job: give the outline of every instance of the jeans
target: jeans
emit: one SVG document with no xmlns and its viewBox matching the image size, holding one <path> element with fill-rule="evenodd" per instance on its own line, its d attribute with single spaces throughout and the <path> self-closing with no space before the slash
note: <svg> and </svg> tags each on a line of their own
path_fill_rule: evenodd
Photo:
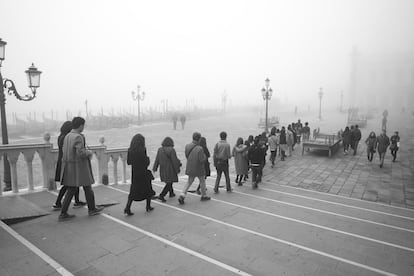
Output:
<svg viewBox="0 0 414 276">
<path fill-rule="evenodd" d="M 273 166 L 275 163 L 275 161 L 277 150 L 276 148 L 274 151 L 271 151 L 271 154 L 270 159 Z"/>
<path fill-rule="evenodd" d="M 257 184 L 257 183 L 261 182 L 262 178 L 263 169 L 262 165 L 258 164 L 252 164 L 252 182 Z"/>
<path fill-rule="evenodd" d="M 202 197 L 206 196 L 206 187 L 205 176 L 192 176 L 188 176 L 188 181 L 186 185 L 185 185 L 181 194 L 182 198 L 183 196 L 184 198 L 187 193 L 189 188 L 192 184 L 194 181 L 196 177 L 199 179 L 201 191 L 201 195 Z"/>
<path fill-rule="evenodd" d="M 222 173 L 224 173 L 226 182 L 226 187 L 227 191 L 229 191 L 231 190 L 229 173 L 229 169 L 228 160 L 227 163 L 222 165 L 223 164 L 218 164 L 216 168 L 217 172 L 217 176 L 214 189 L 216 191 L 218 191 L 218 187 L 220 182 Z"/>
</svg>

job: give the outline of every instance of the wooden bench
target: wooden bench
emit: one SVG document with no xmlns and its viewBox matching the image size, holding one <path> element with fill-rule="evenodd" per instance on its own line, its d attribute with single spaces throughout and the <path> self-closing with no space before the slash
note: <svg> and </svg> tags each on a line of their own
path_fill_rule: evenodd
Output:
<svg viewBox="0 0 414 276">
<path fill-rule="evenodd" d="M 302 155 L 304 155 L 305 148 L 309 149 L 313 148 L 314 149 L 324 150 L 328 151 L 328 156 L 331 157 L 334 152 L 338 149 L 342 140 L 341 138 L 340 138 L 336 135 L 323 134 L 319 133 L 316 138 L 317 139 L 303 141 L 302 144 Z"/>
</svg>

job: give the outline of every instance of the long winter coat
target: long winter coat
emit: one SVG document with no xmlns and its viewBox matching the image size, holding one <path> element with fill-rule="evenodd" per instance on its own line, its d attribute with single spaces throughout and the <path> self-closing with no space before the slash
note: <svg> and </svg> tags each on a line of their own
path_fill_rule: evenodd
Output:
<svg viewBox="0 0 414 276">
<path fill-rule="evenodd" d="M 154 179 L 152 173 L 147 168 L 150 162 L 149 158 L 147 155 L 145 147 L 137 150 L 132 151 L 128 151 L 127 158 L 127 164 L 132 166 L 132 180 L 130 188 L 129 198 L 135 201 L 139 201 L 147 199 L 152 197 L 155 193 L 152 188 L 151 181 Z"/>
<path fill-rule="evenodd" d="M 203 149 L 201 146 L 197 145 L 196 140 L 191 143 L 186 145 L 185 150 L 185 155 L 187 159 L 186 168 L 186 175 L 190 176 L 199 177 L 204 176 L 206 175 L 205 168 L 205 163 L 207 159 Z"/>
<path fill-rule="evenodd" d="M 239 175 L 244 175 L 248 174 L 248 148 L 246 145 L 242 144 L 241 145 L 235 146 L 233 148 L 232 154 L 234 158 L 236 174 Z"/>
<path fill-rule="evenodd" d="M 288 130 L 286 132 L 286 139 L 287 137 L 286 141 L 288 146 L 292 146 L 294 142 L 294 136 L 292 131 Z"/>
<path fill-rule="evenodd" d="M 90 157 L 93 153 L 85 148 L 85 139 L 83 135 L 73 130 L 65 136 L 63 143 L 62 157 L 61 184 L 65 186 L 73 186 L 77 187 L 82 186 L 88 186 L 94 183 L 94 180 L 91 167 Z"/>
<path fill-rule="evenodd" d="M 348 129 L 348 131 L 344 131 L 342 135 L 343 144 L 349 145 L 351 142 L 351 133 Z"/>
<path fill-rule="evenodd" d="M 367 152 L 374 152 L 375 148 L 376 150 L 377 142 L 377 138 L 375 137 L 368 137 L 365 142 L 367 146 Z"/>
<path fill-rule="evenodd" d="M 387 149 L 390 144 L 390 141 L 388 137 L 389 136 L 383 135 L 382 134 L 377 137 L 378 151 L 378 153 L 382 153 L 386 152 Z"/>
<path fill-rule="evenodd" d="M 160 177 L 161 181 L 167 183 L 171 183 L 178 182 L 178 174 L 180 171 L 181 162 L 177 157 L 176 152 L 174 148 L 170 146 L 163 146 L 158 149 L 157 153 L 156 158 L 153 165 L 153 171 L 156 171 L 160 166 Z"/>
<path fill-rule="evenodd" d="M 56 165 L 55 177 L 55 181 L 60 181 L 61 179 L 62 162 L 63 150 L 63 142 L 66 135 L 67 134 L 60 134 L 58 138 L 58 157 Z"/>
</svg>

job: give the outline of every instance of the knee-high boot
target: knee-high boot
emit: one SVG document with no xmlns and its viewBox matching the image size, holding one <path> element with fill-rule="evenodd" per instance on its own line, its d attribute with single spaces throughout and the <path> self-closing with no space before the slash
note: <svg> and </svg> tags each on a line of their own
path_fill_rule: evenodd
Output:
<svg viewBox="0 0 414 276">
<path fill-rule="evenodd" d="M 133 215 L 135 213 L 132 213 L 130 209 L 131 207 L 132 202 L 133 200 L 128 198 L 128 200 L 126 206 L 124 210 L 124 214 L 127 214 L 129 216 Z"/>
<path fill-rule="evenodd" d="M 151 198 L 147 198 L 146 201 L 146 211 L 149 212 L 153 210 L 155 208 L 151 207 Z"/>
</svg>

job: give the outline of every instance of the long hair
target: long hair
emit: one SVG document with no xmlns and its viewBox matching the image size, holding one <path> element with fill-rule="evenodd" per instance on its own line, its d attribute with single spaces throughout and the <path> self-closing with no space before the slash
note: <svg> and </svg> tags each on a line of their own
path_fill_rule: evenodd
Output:
<svg viewBox="0 0 414 276">
<path fill-rule="evenodd" d="M 244 138 L 240 137 L 237 139 L 236 146 L 242 145 L 240 144 L 243 144 L 243 139 Z"/>
<path fill-rule="evenodd" d="M 73 127 L 72 122 L 70 121 L 65 121 L 62 125 L 60 129 L 61 135 L 65 135 L 71 131 Z"/>
<path fill-rule="evenodd" d="M 134 135 L 131 141 L 130 146 L 128 150 L 128 152 L 136 152 L 140 150 L 145 149 L 145 140 L 144 136 L 140 134 L 135 134 L 137 135 Z"/>
<path fill-rule="evenodd" d="M 372 131 L 369 135 L 370 138 L 376 138 L 376 135 L 374 131 Z"/>
<path fill-rule="evenodd" d="M 161 145 L 164 147 L 174 147 L 174 143 L 172 138 L 167 136 L 168 137 L 165 137 Z"/>
<path fill-rule="evenodd" d="M 206 139 L 205 137 L 201 137 L 199 141 L 199 145 L 203 147 L 204 148 L 208 147 L 207 146 Z"/>
</svg>

